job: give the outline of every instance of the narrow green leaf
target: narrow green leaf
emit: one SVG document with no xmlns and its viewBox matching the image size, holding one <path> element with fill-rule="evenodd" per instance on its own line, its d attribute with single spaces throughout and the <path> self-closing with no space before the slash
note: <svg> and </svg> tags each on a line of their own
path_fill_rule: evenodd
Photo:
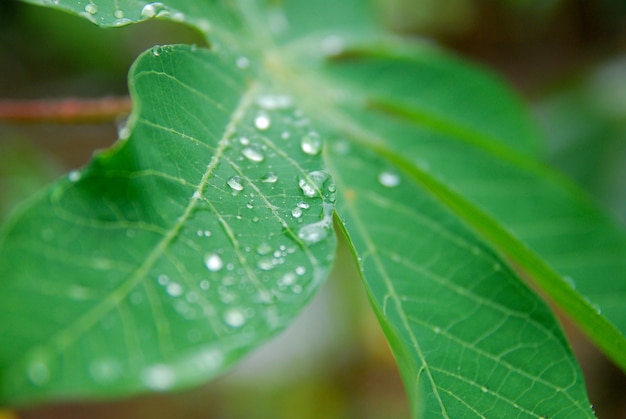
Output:
<svg viewBox="0 0 626 419">
<path fill-rule="evenodd" d="M 360 147 L 353 147 L 338 141 L 326 158 L 342 195 L 338 200 L 338 211 L 353 244 L 371 300 L 395 353 L 413 405 L 414 417 L 551 417 L 594 417 L 586 396 L 581 373 L 557 322 L 547 306 L 513 274 L 503 261 L 425 190 L 421 184 L 400 171 L 395 162 Z"/>
<path fill-rule="evenodd" d="M 0 317 L 12 320 L 0 322 L 0 402 L 18 403 L 65 398 L 124 395 L 140 391 L 182 388 L 208 380 L 284 327 L 308 301 L 326 275 L 334 253 L 335 241 L 332 229 L 331 179 L 323 167 L 317 143 L 305 147 L 300 143 L 318 139 L 289 96 L 279 94 L 256 74 L 254 68 L 237 68 L 237 57 L 189 47 L 157 47 L 141 56 L 131 72 L 130 83 L 135 109 L 119 143 L 110 151 L 99 154 L 87 168 L 76 171 L 23 206 L 0 232 L 0 276 L 3 288 L 0 298 Z"/>
</svg>

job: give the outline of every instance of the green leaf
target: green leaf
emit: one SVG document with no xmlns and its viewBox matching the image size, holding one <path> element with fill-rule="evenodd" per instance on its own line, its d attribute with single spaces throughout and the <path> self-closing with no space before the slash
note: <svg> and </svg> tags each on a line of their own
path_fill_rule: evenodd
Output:
<svg viewBox="0 0 626 419">
<path fill-rule="evenodd" d="M 141 56 L 131 72 L 130 85 L 135 107 L 127 130 L 132 135 L 100 155 L 84 170 L 75 171 L 22 207 L 0 232 L 1 318 L 0 331 L 4 344 L 0 345 L 0 399 L 3 403 L 66 398 L 123 395 L 147 389 L 168 390 L 203 382 L 226 368 L 281 329 L 301 310 L 327 274 L 335 245 L 328 188 L 333 186 L 316 147 L 303 148 L 300 139 L 318 139 L 289 96 L 279 94 L 251 68 L 237 68 L 238 57 L 182 46 L 157 47 Z"/>
<path fill-rule="evenodd" d="M 371 300 L 396 355 L 413 407 L 415 417 L 552 417 L 594 417 L 585 393 L 581 372 L 550 309 L 514 275 L 503 260 L 473 234 L 414 180 L 393 168 L 395 163 L 360 147 L 334 146 L 327 160 L 340 190 L 344 191 L 337 208 L 357 254 Z"/>
<path fill-rule="evenodd" d="M 338 181 L 339 215 L 355 251 L 370 297 L 399 363 L 417 417 L 499 416 L 592 417 L 578 366 L 550 309 L 519 279 L 519 273 L 538 284 L 579 323 L 618 364 L 626 366 L 626 340 L 607 318 L 624 331 L 626 248 L 624 237 L 577 189 L 538 163 L 538 136 L 518 100 L 490 76 L 436 50 L 380 36 L 361 1 L 207 2 L 172 0 L 165 4 L 141 1 L 89 2 L 58 0 L 60 6 L 106 27 L 153 18 L 168 18 L 197 26 L 209 39 L 214 52 L 182 47 L 158 47 L 141 58 L 129 79 L 136 99 L 131 138 L 31 201 L 0 232 L 0 278 L 10 278 L 0 299 L 1 314 L 19 321 L 1 326 L 0 334 L 19 342 L 0 349 L 1 401 L 9 402 L 134 393 L 141 390 L 185 387 L 214 375 L 285 325 L 305 303 L 327 271 L 334 244 L 329 222 L 336 190 L 317 155 L 320 140 L 308 118 L 328 142 L 326 157 Z M 189 307 L 197 303 L 203 308 L 189 320 Z M 270 170 L 279 177 L 276 184 L 267 185 Z M 302 104 L 306 118 L 291 102 Z M 572 276 L 576 290 L 564 277 Z"/>
</svg>

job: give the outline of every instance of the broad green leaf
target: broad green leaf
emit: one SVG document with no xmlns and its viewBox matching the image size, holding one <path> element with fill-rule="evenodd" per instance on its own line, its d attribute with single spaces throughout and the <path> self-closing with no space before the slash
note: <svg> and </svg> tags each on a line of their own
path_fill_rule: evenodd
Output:
<svg viewBox="0 0 626 419">
<path fill-rule="evenodd" d="M 180 388 L 208 380 L 284 327 L 303 307 L 326 275 L 335 249 L 332 228 L 331 180 L 322 167 L 316 134 L 287 96 L 279 94 L 250 68 L 237 68 L 237 57 L 190 47 L 157 47 L 141 56 L 131 72 L 130 83 L 135 109 L 125 134 L 112 150 L 99 154 L 87 168 L 76 171 L 23 206 L 0 232 L 1 317 L 0 330 L 0 402 L 9 403 L 66 398 L 123 395 L 147 389 L 160 390 Z"/>
<path fill-rule="evenodd" d="M 370 147 L 381 153 L 394 154 L 406 160 L 396 170 L 416 170 L 427 173 L 451 191 L 451 195 L 437 186 L 426 186 L 469 224 L 497 249 L 531 277 L 575 319 L 618 364 L 626 366 L 626 341 L 622 335 L 626 329 L 626 310 L 622 303 L 626 297 L 626 239 L 620 229 L 591 204 L 578 190 L 534 160 L 497 141 L 475 135 L 473 130 L 458 125 L 455 110 L 459 108 L 473 118 L 476 126 L 487 119 L 481 111 L 469 112 L 483 102 L 482 96 L 472 95 L 457 87 L 452 90 L 460 95 L 447 101 L 458 104 L 449 118 L 441 119 L 430 103 L 430 97 L 439 94 L 419 87 L 423 82 L 419 75 L 429 73 L 432 60 L 425 59 L 433 53 L 414 48 L 413 55 L 408 54 L 404 45 L 381 52 L 379 47 L 362 48 L 358 46 L 348 48 L 324 67 L 324 74 L 331 85 L 345 91 L 337 94 L 332 113 L 325 114 L 324 118 L 338 133 L 360 143 L 355 147 Z M 381 77 L 381 74 L 416 74 L 409 83 L 406 79 L 398 87 L 398 77 Z M 444 76 L 455 68 L 449 65 L 436 85 L 454 84 L 454 78 Z M 552 269 L 528 251 L 518 238 L 550 264 Z M 516 138 L 519 132 L 512 123 L 510 138 Z M 609 319 L 620 331 L 598 316 L 598 312 Z"/>
<path fill-rule="evenodd" d="M 337 208 L 357 254 L 370 298 L 397 358 L 413 407 L 415 417 L 594 417 L 584 389 L 581 373 L 557 322 L 545 303 L 524 285 L 498 256 L 410 177 L 393 168 L 394 162 L 365 149 L 347 146 L 339 141 L 326 159 L 342 194 Z"/>
<path fill-rule="evenodd" d="M 578 367 L 552 314 L 507 265 L 535 281 L 579 322 L 616 362 L 626 365 L 625 340 L 606 318 L 625 331 L 623 307 L 626 240 L 577 190 L 536 162 L 538 136 L 517 100 L 493 78 L 435 50 L 381 37 L 361 1 L 232 2 L 173 0 L 164 3 L 58 0 L 53 3 L 103 26 L 117 26 L 150 18 L 168 18 L 194 25 L 207 35 L 214 52 L 191 48 L 156 48 L 140 60 L 130 78 L 136 99 L 131 138 L 23 207 L 0 234 L 0 276 L 12 278 L 0 302 L 4 317 L 21 319 L 16 325 L 1 325 L 0 333 L 22 343 L 1 351 L 2 400 L 11 402 L 85 395 L 98 396 L 186 386 L 214 375 L 281 328 L 305 303 L 327 270 L 334 242 L 329 228 L 335 188 L 318 159 L 319 138 L 308 121 L 321 129 L 329 144 L 328 161 L 338 179 L 339 216 L 360 260 L 366 287 L 396 355 L 417 416 L 440 417 L 507 415 L 538 417 L 592 416 Z M 203 308 L 188 320 L 194 302 Z M 304 106 L 306 118 L 291 102 Z M 93 294 L 91 278 L 100 278 Z M 563 277 L 572 276 L 576 291 Z"/>
</svg>

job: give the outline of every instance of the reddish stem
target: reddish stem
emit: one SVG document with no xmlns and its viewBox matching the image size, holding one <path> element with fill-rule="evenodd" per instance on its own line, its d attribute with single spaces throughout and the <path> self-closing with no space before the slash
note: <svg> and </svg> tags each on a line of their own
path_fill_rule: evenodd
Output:
<svg viewBox="0 0 626 419">
<path fill-rule="evenodd" d="M 0 120 L 14 122 L 37 123 L 49 122 L 58 123 L 83 123 L 106 122 L 114 121 L 119 115 L 131 113 L 131 100 L 127 97 L 108 97 L 96 99 L 79 99 L 75 98 L 55 100 L 0 100 Z"/>
</svg>

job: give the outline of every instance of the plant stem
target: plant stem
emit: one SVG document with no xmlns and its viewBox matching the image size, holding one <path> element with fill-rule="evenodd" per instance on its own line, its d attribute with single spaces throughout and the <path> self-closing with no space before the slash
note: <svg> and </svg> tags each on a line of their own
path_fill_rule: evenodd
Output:
<svg viewBox="0 0 626 419">
<path fill-rule="evenodd" d="M 0 121 L 27 123 L 65 123 L 72 124 L 106 122 L 114 121 L 119 115 L 131 113 L 131 102 L 129 97 L 106 97 L 104 98 L 77 98 L 42 100 L 0 100 Z"/>
</svg>

